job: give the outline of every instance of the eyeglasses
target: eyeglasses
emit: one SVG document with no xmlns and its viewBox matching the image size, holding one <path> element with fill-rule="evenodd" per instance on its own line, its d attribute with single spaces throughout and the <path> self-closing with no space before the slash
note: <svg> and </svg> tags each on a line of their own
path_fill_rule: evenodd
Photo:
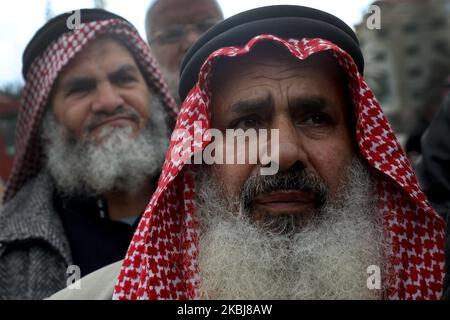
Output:
<svg viewBox="0 0 450 320">
<path fill-rule="evenodd" d="M 167 44 L 174 43 L 180 41 L 187 36 L 188 32 L 192 30 L 198 32 L 196 33 L 202 34 L 219 22 L 219 20 L 215 19 L 211 19 L 203 21 L 194 24 L 184 25 L 173 25 L 163 30 L 156 32 L 153 38 L 149 40 L 149 44 L 152 44 L 156 42 L 160 42 L 162 44 Z"/>
</svg>

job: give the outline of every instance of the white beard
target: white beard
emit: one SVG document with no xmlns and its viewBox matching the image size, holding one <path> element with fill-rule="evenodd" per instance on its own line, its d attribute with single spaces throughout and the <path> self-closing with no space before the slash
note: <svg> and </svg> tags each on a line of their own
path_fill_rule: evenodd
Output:
<svg viewBox="0 0 450 320">
<path fill-rule="evenodd" d="M 383 230 L 377 207 L 377 200 L 374 183 L 365 165 L 355 158 L 343 184 L 342 196 L 327 203 L 306 226 L 291 228 L 289 232 L 275 233 L 257 226 L 245 214 L 241 214 L 234 209 L 239 203 L 239 199 L 224 200 L 224 190 L 217 186 L 208 175 L 200 174 L 197 180 L 198 199 L 197 204 L 201 232 L 199 246 L 200 291 L 203 299 L 374 299 L 381 298 L 382 290 L 368 290 L 367 285 L 368 274 L 366 269 L 373 264 L 384 270 L 384 241 Z"/>
<path fill-rule="evenodd" d="M 43 123 L 41 136 L 43 141 L 46 158 L 46 167 L 54 179 L 58 189 L 61 193 L 71 195 L 87 195 L 91 196 L 103 194 L 108 191 L 133 191 L 142 188 L 149 180 L 157 177 L 161 169 L 169 139 L 164 110 L 156 94 L 151 103 L 151 117 L 148 124 L 136 138 L 131 136 L 132 127 L 114 128 L 106 127 L 101 131 L 100 135 L 105 137 L 101 144 L 90 142 L 78 142 L 59 124 L 51 110 L 46 113 Z"/>
</svg>

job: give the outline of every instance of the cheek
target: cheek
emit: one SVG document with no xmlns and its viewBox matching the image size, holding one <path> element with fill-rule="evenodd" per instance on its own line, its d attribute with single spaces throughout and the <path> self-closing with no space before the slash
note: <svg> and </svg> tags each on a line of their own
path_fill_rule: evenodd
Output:
<svg viewBox="0 0 450 320">
<path fill-rule="evenodd" d="M 83 129 L 83 127 L 88 116 L 88 108 L 85 107 L 83 103 L 77 103 L 77 105 L 70 105 L 68 102 L 67 105 L 62 108 L 54 108 L 53 110 L 55 114 L 57 121 L 67 129 L 73 134 L 78 137 L 80 136 Z"/>
<path fill-rule="evenodd" d="M 177 70 L 178 67 L 176 59 L 179 55 L 177 46 L 173 45 L 165 45 L 164 47 L 156 48 L 155 49 L 155 55 L 162 66 L 173 72 Z"/>
<path fill-rule="evenodd" d="M 259 168 L 255 163 L 257 161 L 249 161 L 249 145 L 246 138 L 244 145 L 242 142 L 238 143 L 239 139 L 226 139 L 224 134 L 220 139 L 216 140 L 214 156 L 217 161 L 212 167 L 215 180 L 224 188 L 229 196 L 239 196 L 242 187 L 255 170 Z"/>
<path fill-rule="evenodd" d="M 152 107 L 150 106 L 151 102 L 151 97 L 146 88 L 142 88 L 138 93 L 132 92 L 125 97 L 125 101 L 128 106 L 132 108 L 138 115 L 140 119 L 141 126 L 146 126 L 152 114 Z"/>
<path fill-rule="evenodd" d="M 315 143 L 311 143 L 309 147 L 306 151 L 309 160 L 314 169 L 326 182 L 330 188 L 332 193 L 336 192 L 339 188 L 346 172 L 346 168 L 351 164 L 353 154 L 353 150 L 351 142 L 343 139 L 332 139 L 332 140 Z"/>
<path fill-rule="evenodd" d="M 217 164 L 213 166 L 214 177 L 219 185 L 223 186 L 229 196 L 238 196 L 242 187 L 247 180 L 250 176 L 254 167 L 253 165 L 229 165 L 225 164 L 221 165 Z"/>
</svg>

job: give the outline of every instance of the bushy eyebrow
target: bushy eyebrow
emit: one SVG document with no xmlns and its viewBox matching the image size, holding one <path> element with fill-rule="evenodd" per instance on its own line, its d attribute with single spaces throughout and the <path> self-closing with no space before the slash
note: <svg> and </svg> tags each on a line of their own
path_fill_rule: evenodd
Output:
<svg viewBox="0 0 450 320">
<path fill-rule="evenodd" d="M 96 87 L 96 81 L 95 77 L 91 77 L 87 76 L 86 77 L 80 76 L 76 76 L 67 80 L 62 83 L 62 88 L 64 92 L 68 92 L 74 88 L 81 87 Z M 126 75 L 130 75 L 137 76 L 140 72 L 138 68 L 134 65 L 130 64 L 126 64 L 121 66 L 116 70 L 108 74 L 108 79 L 113 82 L 117 80 Z"/>
<path fill-rule="evenodd" d="M 70 79 L 65 82 L 62 84 L 62 88 L 63 92 L 67 94 L 75 88 L 83 88 L 88 87 L 90 88 L 95 87 L 96 83 L 96 79 L 89 77 L 76 77 L 71 79 Z"/>
<path fill-rule="evenodd" d="M 321 96 L 311 95 L 312 96 L 307 96 L 301 95 L 303 96 L 295 96 L 289 99 L 288 104 L 290 113 L 310 111 L 322 111 L 328 108 L 329 104 L 325 98 Z"/>
<path fill-rule="evenodd" d="M 273 112 L 274 108 L 274 99 L 269 93 L 266 97 L 242 100 L 238 101 L 231 106 L 230 111 L 233 113 L 238 114 L 261 113 L 266 113 Z"/>
<path fill-rule="evenodd" d="M 129 75 L 137 76 L 138 75 L 140 71 L 139 70 L 135 65 L 130 64 L 126 64 L 126 65 L 120 67 L 120 68 L 113 72 L 108 75 L 109 80 L 113 82 L 115 81 L 113 80 L 119 79 L 124 76 Z"/>
</svg>

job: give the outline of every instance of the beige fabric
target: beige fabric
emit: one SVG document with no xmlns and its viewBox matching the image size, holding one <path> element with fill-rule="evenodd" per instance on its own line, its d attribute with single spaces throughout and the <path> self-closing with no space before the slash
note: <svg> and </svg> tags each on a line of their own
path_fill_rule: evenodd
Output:
<svg viewBox="0 0 450 320">
<path fill-rule="evenodd" d="M 121 260 L 96 271 L 84 277 L 78 281 L 81 284 L 80 289 L 69 289 L 67 288 L 60 291 L 45 300 L 112 300 L 113 293 L 115 284 L 121 268 L 123 260 Z M 76 283 L 72 286 L 75 286 L 79 283 Z"/>
</svg>

